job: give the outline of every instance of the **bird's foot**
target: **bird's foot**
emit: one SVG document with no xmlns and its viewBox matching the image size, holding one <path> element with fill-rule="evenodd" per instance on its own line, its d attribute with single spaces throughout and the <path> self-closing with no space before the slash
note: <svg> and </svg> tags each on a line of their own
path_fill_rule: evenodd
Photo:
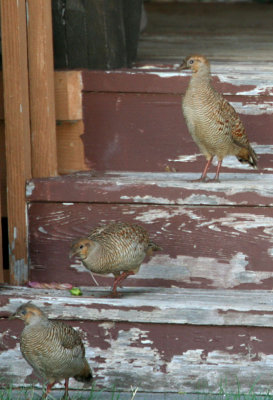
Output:
<svg viewBox="0 0 273 400">
<path fill-rule="evenodd" d="M 217 177 L 213 177 L 215 178 L 208 179 L 206 182 L 216 183 L 220 183 L 220 179 Z"/>
<path fill-rule="evenodd" d="M 188 181 L 193 183 L 198 182 L 205 182 L 205 183 L 210 181 L 210 180 L 209 178 L 205 176 L 206 177 L 201 176 L 201 177 L 197 179 L 192 180 Z"/>
<path fill-rule="evenodd" d="M 115 291 L 112 291 L 109 296 L 109 297 L 114 298 L 119 298 L 123 296 L 119 293 L 120 292 Z"/>
</svg>

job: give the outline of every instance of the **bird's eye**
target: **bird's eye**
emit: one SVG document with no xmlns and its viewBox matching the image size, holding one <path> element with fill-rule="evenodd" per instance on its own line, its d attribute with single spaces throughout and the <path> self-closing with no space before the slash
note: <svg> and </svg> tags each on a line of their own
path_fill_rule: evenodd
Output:
<svg viewBox="0 0 273 400">
<path fill-rule="evenodd" d="M 194 62 L 194 60 L 192 58 L 189 62 L 189 64 L 193 64 Z"/>
<path fill-rule="evenodd" d="M 82 244 L 78 247 L 81 249 L 85 248 L 84 247 L 84 245 Z"/>
<path fill-rule="evenodd" d="M 21 310 L 21 314 L 23 315 L 26 315 L 26 310 Z"/>
</svg>

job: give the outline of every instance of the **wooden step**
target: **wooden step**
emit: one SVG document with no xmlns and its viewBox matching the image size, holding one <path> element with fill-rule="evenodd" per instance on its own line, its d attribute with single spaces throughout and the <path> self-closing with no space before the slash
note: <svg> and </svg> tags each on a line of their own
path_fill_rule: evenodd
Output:
<svg viewBox="0 0 273 400">
<path fill-rule="evenodd" d="M 138 287 L 122 289 L 123 297 L 119 299 L 111 299 L 103 297 L 108 293 L 108 288 L 82 288 L 83 297 L 72 297 L 68 291 L 56 290 L 48 290 L 0 286 L 1 295 L 0 316 L 1 341 L 0 364 L 0 373 L 7 385 L 11 380 L 16 387 L 38 381 L 21 355 L 19 348 L 19 338 L 23 325 L 21 321 L 6 319 L 21 304 L 30 300 L 45 310 L 50 318 L 63 320 L 78 329 L 84 339 L 87 358 L 94 372 L 97 386 L 110 390 L 114 385 L 117 391 L 128 391 L 130 387 L 138 388 L 139 392 L 159 393 L 192 393 L 201 392 L 218 393 L 223 383 L 229 392 L 235 392 L 239 381 L 241 392 L 249 392 L 255 381 L 258 394 L 266 393 L 271 384 L 273 363 L 272 358 L 272 309 L 272 292 L 260 290 L 212 290 Z M 71 379 L 71 388 L 83 388 L 82 384 Z M 17 360 L 11 366 L 10 359 Z"/>
<path fill-rule="evenodd" d="M 272 174 L 222 174 L 221 183 L 195 183 L 188 181 L 198 174 L 106 172 L 108 173 L 84 173 L 47 179 L 36 179 L 28 182 L 26 190 L 28 204 L 30 279 L 35 281 L 46 282 L 56 281 L 69 282 L 75 285 L 94 285 L 89 274 L 79 262 L 69 260 L 68 255 L 72 241 L 89 233 L 95 226 L 115 220 L 139 223 L 147 229 L 151 236 L 163 249 L 144 262 L 138 274 L 127 279 L 127 286 L 140 286 L 229 289 L 271 289 L 273 280 L 272 263 L 272 228 L 273 224 L 272 211 Z M 112 285 L 112 277 L 96 276 L 100 285 Z"/>
</svg>

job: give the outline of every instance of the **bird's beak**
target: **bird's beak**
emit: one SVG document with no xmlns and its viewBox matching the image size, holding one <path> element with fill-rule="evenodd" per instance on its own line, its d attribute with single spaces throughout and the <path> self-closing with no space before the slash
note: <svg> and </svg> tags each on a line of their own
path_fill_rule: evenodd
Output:
<svg viewBox="0 0 273 400">
<path fill-rule="evenodd" d="M 77 251 L 70 250 L 69 255 L 69 259 L 70 259 L 76 256 L 77 255 Z"/>
<path fill-rule="evenodd" d="M 7 318 L 10 320 L 18 318 L 17 314 L 16 313 L 16 312 L 12 314 Z"/>
<path fill-rule="evenodd" d="M 178 68 L 179 71 L 187 69 L 189 69 L 189 68 L 185 60 L 183 60 L 183 61 L 179 67 Z"/>
</svg>

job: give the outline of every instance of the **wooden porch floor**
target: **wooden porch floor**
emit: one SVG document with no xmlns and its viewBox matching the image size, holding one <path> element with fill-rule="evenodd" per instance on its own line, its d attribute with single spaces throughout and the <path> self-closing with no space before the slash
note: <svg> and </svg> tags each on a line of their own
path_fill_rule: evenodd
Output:
<svg viewBox="0 0 273 400">
<path fill-rule="evenodd" d="M 156 62 L 171 63 L 180 62 L 183 57 L 189 54 L 198 53 L 205 54 L 209 59 L 214 61 L 241 62 L 251 61 L 257 63 L 272 61 L 273 47 L 272 37 L 273 33 L 273 3 L 234 3 L 230 2 L 212 3 L 188 2 L 162 3 L 146 2 L 145 7 L 148 22 L 145 30 L 141 35 L 138 52 L 138 62 L 152 63 Z"/>
</svg>

